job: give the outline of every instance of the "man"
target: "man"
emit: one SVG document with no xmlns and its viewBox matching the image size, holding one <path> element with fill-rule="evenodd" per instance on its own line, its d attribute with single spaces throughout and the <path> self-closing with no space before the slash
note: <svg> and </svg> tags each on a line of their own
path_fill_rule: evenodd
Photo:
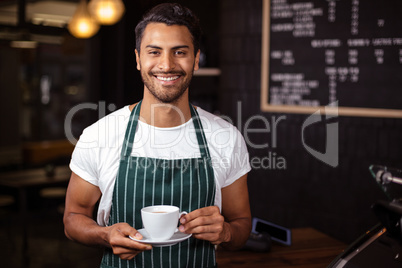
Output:
<svg viewBox="0 0 402 268">
<path fill-rule="evenodd" d="M 236 249 L 242 246 L 249 236 L 251 225 L 251 219 L 246 178 L 250 168 L 246 146 L 239 132 L 227 122 L 199 108 L 189 104 L 188 89 L 194 71 L 198 70 L 200 30 L 198 20 L 191 11 L 177 4 L 161 4 L 150 10 L 136 28 L 136 53 L 137 68 L 141 73 L 144 84 L 144 96 L 141 102 L 123 108 L 103 118 L 83 131 L 74 151 L 70 165 L 72 174 L 67 192 L 64 219 L 66 237 L 86 245 L 100 245 L 106 248 L 100 267 L 158 267 L 162 266 L 181 267 L 215 267 L 215 244 L 230 249 Z M 179 231 L 193 236 L 189 239 L 172 246 L 156 247 L 132 240 L 129 236 L 141 239 L 142 235 L 137 230 L 142 228 L 140 209 L 145 206 L 161 204 L 178 206 L 181 210 L 189 212 L 180 219 Z M 92 218 L 95 206 L 100 199 L 96 223 Z"/>
</svg>

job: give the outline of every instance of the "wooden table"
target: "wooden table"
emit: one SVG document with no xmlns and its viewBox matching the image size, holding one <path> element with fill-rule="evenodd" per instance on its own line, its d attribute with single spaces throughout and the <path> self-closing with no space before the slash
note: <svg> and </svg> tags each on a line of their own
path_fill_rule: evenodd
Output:
<svg viewBox="0 0 402 268">
<path fill-rule="evenodd" d="M 312 228 L 297 228 L 292 230 L 292 246 L 284 246 L 274 243 L 272 247 L 271 251 L 263 253 L 243 250 L 244 251 L 227 251 L 219 248 L 217 252 L 217 260 L 219 268 L 254 268 L 267 267 L 271 268 L 284 267 L 313 268 L 326 268 L 343 250 L 347 248 L 347 245 Z"/>
<path fill-rule="evenodd" d="M 28 256 L 27 252 L 28 250 L 27 227 L 27 207 L 29 200 L 27 200 L 27 190 L 34 187 L 46 187 L 66 185 L 68 182 L 71 175 L 70 169 L 66 166 L 60 166 L 55 168 L 53 176 L 47 175 L 45 169 L 33 169 L 10 172 L 0 174 L 0 186 L 18 190 L 20 220 L 22 227 L 22 249 L 25 265 L 28 261 Z"/>
</svg>

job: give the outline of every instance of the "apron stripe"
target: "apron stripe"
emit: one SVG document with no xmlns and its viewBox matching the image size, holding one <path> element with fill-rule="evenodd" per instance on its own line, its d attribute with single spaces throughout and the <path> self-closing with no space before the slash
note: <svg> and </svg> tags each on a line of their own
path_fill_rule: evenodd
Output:
<svg viewBox="0 0 402 268">
<path fill-rule="evenodd" d="M 197 175 L 198 189 L 203 189 L 201 188 L 200 173 L 200 169 L 197 169 L 198 177 Z M 198 198 L 198 207 L 202 207 L 201 204 L 201 195 L 199 191 L 197 192 Z"/>
<path fill-rule="evenodd" d="M 172 177 L 171 181 L 171 185 L 170 188 L 171 186 L 170 198 L 171 202 L 170 200 L 170 204 L 174 204 L 173 200 L 174 196 L 174 179 L 173 181 L 174 175 L 174 168 L 173 168 L 172 167 L 171 179 Z M 173 166 L 173 167 L 175 167 L 175 160 L 172 160 Z"/>
<path fill-rule="evenodd" d="M 206 172 L 206 179 L 204 181 L 206 185 L 205 187 L 206 191 L 206 193 L 207 199 L 206 197 L 204 205 L 205 207 L 208 206 L 208 199 L 209 195 L 208 186 L 208 178 L 209 180 L 208 172 Z M 207 163 L 205 160 L 204 164 L 204 168 L 207 169 Z"/>
<path fill-rule="evenodd" d="M 116 221 L 119 222 L 120 222 L 119 211 L 120 211 L 119 204 L 120 203 L 119 200 L 119 187 L 120 189 L 119 185 L 120 179 L 118 181 L 117 179 L 115 183 L 117 184 L 116 195 L 115 206 L 116 204 Z"/>
<path fill-rule="evenodd" d="M 190 182 L 189 188 L 190 188 L 188 192 L 189 193 L 188 198 L 188 205 L 187 212 L 189 212 L 191 211 L 191 207 L 192 203 L 191 204 L 192 198 L 192 185 Z M 190 243 L 187 243 L 187 253 L 186 251 L 187 259 L 186 265 L 187 267 L 190 263 L 190 254 L 191 252 L 190 247 Z M 194 170 L 192 166 L 193 161 L 190 161 L 190 166 L 189 175 L 190 181 L 193 181 L 193 172 Z M 190 239 L 192 239 L 191 237 Z"/>
<path fill-rule="evenodd" d="M 138 163 L 138 159 L 135 159 L 136 163 L 135 173 L 135 177 L 139 176 L 138 175 L 138 167 L 139 167 Z M 131 192 L 135 192 L 135 191 L 137 188 L 137 180 L 134 180 L 134 185 Z M 135 213 L 132 213 L 132 219 L 131 223 L 134 227 L 135 225 Z M 136 208 L 136 200 L 133 196 L 133 212 Z"/>
<path fill-rule="evenodd" d="M 160 252 L 160 267 L 163 267 L 163 261 L 162 263 L 163 257 L 162 259 L 163 253 L 162 255 L 163 251 L 161 249 Z"/>
<path fill-rule="evenodd" d="M 201 241 L 200 244 L 201 244 L 200 251 L 201 255 L 199 256 L 201 260 L 200 259 L 201 263 L 201 267 L 204 267 L 204 261 L 203 263 L 204 259 L 204 241 Z"/>
<path fill-rule="evenodd" d="M 183 172 L 184 174 L 183 166 L 183 162 L 184 162 L 183 160 L 181 164 L 180 181 L 180 208 L 184 207 L 183 206 Z M 181 247 L 179 247 L 178 258 L 178 267 L 181 267 Z"/>
<path fill-rule="evenodd" d="M 172 247 L 169 247 L 169 267 L 172 267 Z"/>
<path fill-rule="evenodd" d="M 155 165 L 153 172 L 153 179 L 152 194 L 152 205 L 155 205 L 155 191 L 156 183 L 155 179 L 156 181 L 156 176 L 157 166 Z"/>
<path fill-rule="evenodd" d="M 125 191 L 124 194 L 124 198 L 123 207 L 124 211 L 127 211 L 127 191 Z M 127 176 L 125 178 L 125 189 L 128 189 L 127 185 L 128 183 L 128 177 L 127 179 L 128 174 L 127 172 Z M 124 214 L 124 222 L 127 222 L 127 217 L 126 219 L 127 214 Z"/>
<path fill-rule="evenodd" d="M 146 205 L 145 201 L 146 201 L 145 199 L 147 195 L 146 194 L 145 188 L 146 186 L 146 182 L 147 170 L 149 169 L 145 168 L 144 170 L 143 179 L 142 184 L 143 182 L 143 186 L 142 190 L 143 188 L 142 195 L 140 196 L 144 197 L 141 199 L 143 200 L 142 207 L 145 207 Z M 147 163 L 148 159 L 145 158 L 144 160 L 145 162 L 145 167 L 147 167 Z"/>
<path fill-rule="evenodd" d="M 161 195 L 161 204 L 164 204 L 164 187 L 163 187 L 165 184 L 165 164 L 163 167 L 163 178 L 161 188 L 162 188 Z"/>
</svg>

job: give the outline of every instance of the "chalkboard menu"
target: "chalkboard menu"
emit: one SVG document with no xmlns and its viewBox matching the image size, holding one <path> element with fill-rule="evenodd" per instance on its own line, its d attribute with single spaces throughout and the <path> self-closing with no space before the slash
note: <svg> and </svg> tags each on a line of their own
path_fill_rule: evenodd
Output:
<svg viewBox="0 0 402 268">
<path fill-rule="evenodd" d="M 320 108 L 334 106 L 340 115 L 384 117 L 402 117 L 402 0 L 285 0 L 263 0 L 263 24 L 261 98 L 262 111 L 308 113 L 316 111 Z"/>
</svg>

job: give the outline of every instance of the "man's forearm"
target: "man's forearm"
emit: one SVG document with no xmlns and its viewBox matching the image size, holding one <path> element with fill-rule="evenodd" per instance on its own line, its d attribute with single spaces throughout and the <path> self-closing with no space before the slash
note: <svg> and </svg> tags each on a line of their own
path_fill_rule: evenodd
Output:
<svg viewBox="0 0 402 268">
<path fill-rule="evenodd" d="M 108 233 L 107 227 L 103 227 L 98 225 L 94 220 L 82 214 L 71 213 L 64 218 L 65 233 L 68 238 L 72 240 L 86 245 L 97 246 L 105 246 L 110 247 L 107 237 Z"/>
<path fill-rule="evenodd" d="M 251 230 L 251 219 L 249 218 L 238 218 L 240 219 L 233 220 L 229 222 L 224 221 L 224 237 L 226 242 L 221 243 L 220 245 L 224 248 L 230 250 L 235 250 L 241 248 L 245 243 L 249 237 Z"/>
</svg>

